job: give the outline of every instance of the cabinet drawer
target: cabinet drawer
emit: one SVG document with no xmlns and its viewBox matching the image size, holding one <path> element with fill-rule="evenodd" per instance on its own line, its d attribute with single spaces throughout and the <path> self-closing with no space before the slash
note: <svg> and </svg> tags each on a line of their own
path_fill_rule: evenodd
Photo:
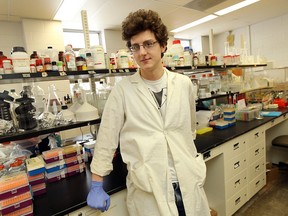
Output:
<svg viewBox="0 0 288 216">
<path fill-rule="evenodd" d="M 283 114 L 283 115 L 276 118 L 265 124 L 265 126 L 266 130 L 280 123 L 288 118 L 287 114 Z"/>
<path fill-rule="evenodd" d="M 246 169 L 247 165 L 246 156 L 246 152 L 244 152 L 239 155 L 235 157 L 227 162 L 225 162 L 225 179 L 227 180 L 233 177 L 239 173 Z"/>
<path fill-rule="evenodd" d="M 234 157 L 246 151 L 246 145 L 244 141 L 242 136 L 240 136 L 225 143 L 224 148 L 225 161 L 230 160 Z"/>
<path fill-rule="evenodd" d="M 265 173 L 266 172 L 265 163 L 264 157 L 261 158 L 253 163 L 248 167 L 248 182 L 249 182 L 261 174 Z"/>
<path fill-rule="evenodd" d="M 227 199 L 231 198 L 233 195 L 237 193 L 242 189 L 247 186 L 247 174 L 246 170 L 244 170 L 231 179 L 225 184 L 226 186 L 226 195 Z"/>
<path fill-rule="evenodd" d="M 247 147 L 248 148 L 254 145 L 259 142 L 263 142 L 265 139 L 265 127 L 260 127 L 258 128 L 253 130 L 249 132 L 245 135 L 243 136 L 245 136 L 245 140 Z"/>
<path fill-rule="evenodd" d="M 265 152 L 264 153 L 265 144 L 264 142 L 260 142 L 258 143 L 250 148 L 249 148 L 247 152 L 248 152 L 248 158 L 247 156 L 248 164 L 250 164 L 256 161 L 262 157 L 263 157 Z"/>
<path fill-rule="evenodd" d="M 247 186 L 240 191 L 236 194 L 230 199 L 227 201 L 226 206 L 227 214 L 225 215 L 229 216 L 233 214 L 241 207 L 247 202 Z"/>
<path fill-rule="evenodd" d="M 248 192 L 247 196 L 248 200 L 254 196 L 258 191 L 266 185 L 266 174 L 265 172 L 263 173 L 248 183 Z"/>
<path fill-rule="evenodd" d="M 218 146 L 212 149 L 207 151 L 202 154 L 203 156 L 204 161 L 206 162 L 214 158 L 222 153 L 223 153 L 222 146 L 221 144 L 220 146 Z"/>
</svg>

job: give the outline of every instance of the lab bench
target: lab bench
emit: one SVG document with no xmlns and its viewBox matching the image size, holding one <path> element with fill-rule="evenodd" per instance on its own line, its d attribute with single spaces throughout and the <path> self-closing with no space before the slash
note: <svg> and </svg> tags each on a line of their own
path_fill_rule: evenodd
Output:
<svg viewBox="0 0 288 216">
<path fill-rule="evenodd" d="M 214 130 L 205 134 L 197 135 L 195 142 L 198 151 L 203 154 L 207 167 L 207 176 L 205 184 L 205 189 L 210 206 L 217 211 L 219 216 L 226 216 L 231 215 L 235 212 L 260 190 L 266 183 L 266 156 L 270 161 L 271 155 L 271 151 L 270 147 L 272 138 L 287 131 L 287 109 L 283 109 L 280 117 L 264 117 L 263 119 L 246 122 L 237 121 L 236 125 L 224 130 Z M 89 191 L 91 176 L 88 163 L 86 172 L 74 176 L 70 178 L 60 180 L 59 182 L 47 183 L 47 193 L 34 198 L 34 215 L 78 215 L 87 211 L 86 200 Z M 126 176 L 127 172 L 126 167 L 119 154 L 113 161 L 114 168 L 110 175 L 105 177 L 104 182 L 104 189 L 112 196 L 125 190 L 126 186 Z M 119 199 L 125 202 L 125 194 Z M 102 215 L 116 215 L 108 212 Z"/>
</svg>

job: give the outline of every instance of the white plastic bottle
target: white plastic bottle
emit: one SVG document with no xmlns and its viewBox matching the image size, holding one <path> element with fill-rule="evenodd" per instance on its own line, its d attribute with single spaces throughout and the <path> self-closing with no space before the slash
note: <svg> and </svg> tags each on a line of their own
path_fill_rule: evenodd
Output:
<svg viewBox="0 0 288 216">
<path fill-rule="evenodd" d="M 14 73 L 25 73 L 30 72 L 30 57 L 26 52 L 24 48 L 25 47 L 13 47 L 11 56 L 13 67 Z"/>
<path fill-rule="evenodd" d="M 94 68 L 97 69 L 105 69 L 106 67 L 106 63 L 104 50 L 102 46 L 100 45 L 96 45 L 98 46 L 92 46 L 91 48 L 91 52 L 94 62 Z"/>
<path fill-rule="evenodd" d="M 118 62 L 117 61 L 118 68 L 129 68 L 129 59 L 127 51 L 124 49 L 120 49 L 117 54 L 117 58 Z"/>
<path fill-rule="evenodd" d="M 48 46 L 46 50 L 43 51 L 43 55 L 45 56 L 49 56 L 52 63 L 52 61 L 58 62 L 58 52 L 59 54 L 58 50 L 54 49 L 52 46 Z"/>
<path fill-rule="evenodd" d="M 67 71 L 75 71 L 77 70 L 76 63 L 76 57 L 71 45 L 67 45 L 65 48 L 65 55 L 64 53 L 65 60 Z"/>
<path fill-rule="evenodd" d="M 173 40 L 173 45 L 170 47 L 170 51 L 172 55 L 173 61 L 174 61 L 176 66 L 180 63 L 177 62 L 179 62 L 181 57 L 183 58 L 184 56 L 184 49 L 182 45 L 181 46 L 181 41 L 179 40 Z"/>
</svg>

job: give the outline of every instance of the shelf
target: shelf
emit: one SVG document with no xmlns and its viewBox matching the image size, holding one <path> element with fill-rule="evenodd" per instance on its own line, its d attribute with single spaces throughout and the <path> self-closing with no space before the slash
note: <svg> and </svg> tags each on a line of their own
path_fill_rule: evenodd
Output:
<svg viewBox="0 0 288 216">
<path fill-rule="evenodd" d="M 65 130 L 72 129 L 76 128 L 90 125 L 99 124 L 101 120 L 102 119 L 97 119 L 89 121 L 84 121 L 73 123 L 67 125 L 55 126 L 52 128 L 47 128 L 43 129 L 37 128 L 34 129 L 21 132 L 14 133 L 12 134 L 0 135 L 0 143 L 17 140 L 25 139 L 35 137 L 41 135 L 57 132 Z"/>
<path fill-rule="evenodd" d="M 268 65 L 266 64 L 243 64 L 231 65 L 227 65 L 223 64 L 225 65 L 206 66 L 205 65 L 197 66 L 183 66 L 171 67 L 167 67 L 167 69 L 172 71 L 176 70 L 182 70 L 186 71 L 189 70 L 206 69 L 221 69 L 232 68 L 241 67 L 239 68 L 248 67 L 263 67 Z"/>
<path fill-rule="evenodd" d="M 98 69 L 96 70 L 92 70 L 78 71 L 60 72 L 51 71 L 51 72 L 41 72 L 33 73 L 20 73 L 4 74 L 0 74 L 0 80 L 17 79 L 37 78 L 58 77 L 64 77 L 82 75 L 87 75 L 104 74 L 108 74 L 110 70 L 106 69 Z"/>
<path fill-rule="evenodd" d="M 138 68 L 121 68 L 123 69 L 119 68 L 121 69 L 110 69 L 110 70 L 112 74 L 115 73 L 126 73 L 137 72 Z"/>
</svg>

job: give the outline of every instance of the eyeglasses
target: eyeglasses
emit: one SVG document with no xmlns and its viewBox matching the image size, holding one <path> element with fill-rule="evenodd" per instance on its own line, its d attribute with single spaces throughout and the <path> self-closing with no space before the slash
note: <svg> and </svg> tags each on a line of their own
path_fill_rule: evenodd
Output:
<svg viewBox="0 0 288 216">
<path fill-rule="evenodd" d="M 149 40 L 148 41 L 144 41 L 143 44 L 134 44 L 129 47 L 130 51 L 133 52 L 137 52 L 139 51 L 141 46 L 143 46 L 144 49 L 147 50 L 151 48 L 157 43 L 158 43 L 158 41 L 154 41 L 154 42 Z"/>
</svg>

